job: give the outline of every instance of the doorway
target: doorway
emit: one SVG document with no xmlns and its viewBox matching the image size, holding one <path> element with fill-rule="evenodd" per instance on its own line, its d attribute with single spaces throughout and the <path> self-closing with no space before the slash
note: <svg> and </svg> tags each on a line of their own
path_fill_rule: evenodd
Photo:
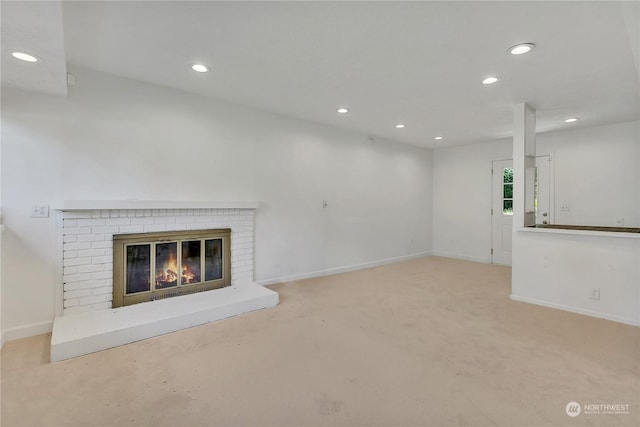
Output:
<svg viewBox="0 0 640 427">
<path fill-rule="evenodd" d="M 491 237 L 492 241 L 491 252 L 491 263 L 511 266 L 512 248 L 513 218 L 513 159 L 492 161 L 492 184 Z M 536 220 L 536 224 L 553 224 L 551 204 L 551 155 L 536 156 L 536 170 L 535 199 L 534 203 Z"/>
</svg>

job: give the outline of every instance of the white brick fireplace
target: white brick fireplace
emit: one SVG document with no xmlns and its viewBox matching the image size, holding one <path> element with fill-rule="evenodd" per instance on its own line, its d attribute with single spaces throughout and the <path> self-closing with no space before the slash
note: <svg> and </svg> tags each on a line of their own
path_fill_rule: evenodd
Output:
<svg viewBox="0 0 640 427">
<path fill-rule="evenodd" d="M 52 340 L 52 361 L 60 360 L 183 328 L 277 304 L 277 294 L 253 283 L 254 271 L 254 226 L 258 202 L 112 201 L 66 201 L 63 207 L 57 211 L 60 269 L 56 308 L 57 315 Z M 189 230 L 220 229 L 231 228 L 231 284 L 229 288 L 204 292 L 197 294 L 112 309 L 113 285 L 113 235 L 118 234 Z M 154 321 L 165 326 L 137 335 L 130 330 L 141 322 L 147 324 Z M 108 323 L 96 330 L 94 336 L 90 330 L 79 332 L 79 325 L 88 321 L 99 324 L 101 316 Z M 208 306 L 195 309 L 195 314 L 188 315 L 193 309 L 185 304 L 191 301 L 200 306 L 203 300 L 211 301 Z M 242 294 L 241 298 L 257 298 L 263 302 L 251 305 L 237 299 Z M 166 307 L 167 315 L 154 320 L 159 307 Z M 238 308 L 230 311 L 224 307 L 225 298 Z M 104 317 L 106 312 L 118 314 L 122 319 L 115 322 L 112 316 Z M 96 340 L 96 336 L 110 335 L 104 344 Z M 178 317 L 178 321 L 167 324 L 165 316 Z M 144 315 L 150 304 L 155 304 L 153 314 Z M 223 309 L 223 314 L 211 312 L 213 306 Z M 120 331 L 122 336 L 136 336 L 136 339 L 117 338 Z"/>
<path fill-rule="evenodd" d="M 71 210 L 67 208 L 61 212 L 62 220 L 61 232 L 63 243 L 63 302 L 64 314 L 111 308 L 112 293 L 113 263 L 112 242 L 114 234 L 223 228 L 231 228 L 231 271 L 232 283 L 253 280 L 254 217 L 256 208 L 208 208 L 130 209 L 99 209 Z"/>
</svg>

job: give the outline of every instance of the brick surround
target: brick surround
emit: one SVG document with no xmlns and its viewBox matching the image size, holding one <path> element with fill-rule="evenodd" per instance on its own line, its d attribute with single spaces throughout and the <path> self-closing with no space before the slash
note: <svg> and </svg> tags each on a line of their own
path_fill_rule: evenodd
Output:
<svg viewBox="0 0 640 427">
<path fill-rule="evenodd" d="M 255 209 L 235 208 L 216 209 L 212 208 L 200 209 L 95 209 L 62 211 L 63 289 L 63 301 L 64 314 L 100 310 L 111 308 L 113 269 L 113 235 L 117 234 L 222 228 L 231 228 L 231 272 L 232 284 L 253 280 L 254 258 L 254 229 Z"/>
</svg>

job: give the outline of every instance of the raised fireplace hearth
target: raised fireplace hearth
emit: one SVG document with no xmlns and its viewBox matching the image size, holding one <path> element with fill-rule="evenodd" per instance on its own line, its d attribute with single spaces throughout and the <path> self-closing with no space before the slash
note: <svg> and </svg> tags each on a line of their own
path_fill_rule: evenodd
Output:
<svg viewBox="0 0 640 427">
<path fill-rule="evenodd" d="M 230 254 L 230 242 L 231 228 L 219 229 L 113 235 L 113 308 L 122 306 L 222 288 L 231 284 Z"/>
</svg>

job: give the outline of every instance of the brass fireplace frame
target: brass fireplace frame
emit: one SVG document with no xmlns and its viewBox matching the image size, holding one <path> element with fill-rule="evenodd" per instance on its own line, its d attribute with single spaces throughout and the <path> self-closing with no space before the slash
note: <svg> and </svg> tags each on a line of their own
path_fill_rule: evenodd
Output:
<svg viewBox="0 0 640 427">
<path fill-rule="evenodd" d="M 160 299 L 221 288 L 231 284 L 231 267 L 230 240 L 231 228 L 218 229 L 198 230 L 126 234 L 113 235 L 113 299 L 112 304 L 113 308 Z M 151 277 L 150 290 L 127 295 L 125 291 L 126 257 L 126 245 L 150 244 L 152 249 L 156 243 L 163 243 L 178 242 L 178 248 L 182 241 L 204 240 L 205 239 L 222 239 L 222 278 L 214 280 L 200 282 L 193 284 L 179 284 L 174 287 L 156 290 Z M 204 252 L 200 255 L 204 260 Z M 153 267 L 150 271 L 153 275 Z"/>
</svg>

